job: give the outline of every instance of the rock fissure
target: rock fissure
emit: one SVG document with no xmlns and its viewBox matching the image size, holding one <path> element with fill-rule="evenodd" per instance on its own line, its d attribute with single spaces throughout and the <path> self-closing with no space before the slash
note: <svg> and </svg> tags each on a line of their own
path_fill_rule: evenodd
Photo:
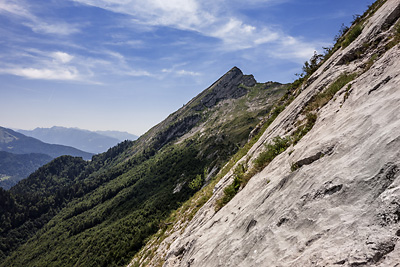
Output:
<svg viewBox="0 0 400 267">
<path fill-rule="evenodd" d="M 390 81 L 391 77 L 389 76 L 387 77 L 376 85 L 371 89 L 368 91 L 368 95 L 380 88 L 380 87 Z"/>
<path fill-rule="evenodd" d="M 322 151 L 320 151 L 313 155 L 302 159 L 294 163 L 295 168 L 297 169 L 303 167 L 301 166 L 309 165 L 322 158 L 326 155 L 330 156 L 333 152 L 334 146 L 331 146 L 326 149 Z"/>
</svg>

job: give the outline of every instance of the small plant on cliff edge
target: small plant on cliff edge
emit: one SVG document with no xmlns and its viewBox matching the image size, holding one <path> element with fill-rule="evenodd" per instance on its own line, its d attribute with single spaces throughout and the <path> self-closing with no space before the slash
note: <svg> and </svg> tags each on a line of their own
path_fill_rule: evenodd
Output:
<svg viewBox="0 0 400 267">
<path fill-rule="evenodd" d="M 223 207 L 225 205 L 236 195 L 240 188 L 243 182 L 245 172 L 247 170 L 243 164 L 238 164 L 234 171 L 234 181 L 228 186 L 224 189 L 224 195 L 221 199 L 217 200 L 216 206 L 215 209 L 217 211 Z"/>
<path fill-rule="evenodd" d="M 293 172 L 297 170 L 298 168 L 299 170 L 299 168 L 298 164 L 294 162 L 294 163 L 291 164 L 291 171 Z"/>
<path fill-rule="evenodd" d="M 296 130 L 292 135 L 292 143 L 295 145 L 300 141 L 302 137 L 306 135 L 313 127 L 317 119 L 317 114 L 312 112 L 308 112 L 306 115 L 306 123 L 303 125 L 299 126 Z"/>
<path fill-rule="evenodd" d="M 314 52 L 314 53 L 310 60 L 305 62 L 302 68 L 302 72 L 301 74 L 297 74 L 295 75 L 299 76 L 301 81 L 303 81 L 313 74 L 318 68 L 323 59 L 323 55 L 319 54 L 315 51 Z"/>
<path fill-rule="evenodd" d="M 385 49 L 386 51 L 390 49 L 399 43 L 400 43 L 400 22 L 397 22 L 393 28 L 393 35 L 390 42 L 386 44 Z"/>
<path fill-rule="evenodd" d="M 356 78 L 358 74 L 357 73 L 347 74 L 349 73 L 346 73 L 342 74 L 326 89 L 314 96 L 307 106 L 305 107 L 304 112 L 305 113 L 311 112 L 317 110 L 317 109 L 322 107 L 330 101 L 336 93 L 348 83 Z"/>
<path fill-rule="evenodd" d="M 351 44 L 362 32 L 363 29 L 361 25 L 357 24 L 359 25 L 355 25 L 353 28 L 352 27 L 346 36 L 345 40 L 341 43 L 341 46 L 344 48 Z"/>
<path fill-rule="evenodd" d="M 258 171 L 262 170 L 264 168 L 278 155 L 283 152 L 291 145 L 291 139 L 286 137 L 284 138 L 279 137 L 281 136 L 277 136 L 273 138 L 272 143 L 268 143 L 266 146 L 266 151 L 263 152 L 255 159 L 254 164 L 254 168 Z"/>
</svg>

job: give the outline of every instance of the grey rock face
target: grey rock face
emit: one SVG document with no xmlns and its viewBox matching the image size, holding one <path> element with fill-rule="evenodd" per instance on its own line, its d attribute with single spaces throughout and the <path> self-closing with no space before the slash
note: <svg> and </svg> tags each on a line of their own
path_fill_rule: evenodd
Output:
<svg viewBox="0 0 400 267">
<path fill-rule="evenodd" d="M 364 266 L 397 266 L 400 262 L 400 106 L 400 45 L 396 46 L 387 51 L 368 69 L 363 68 L 373 53 L 383 50 L 384 42 L 372 49 L 363 57 L 349 59 L 348 55 L 366 43 L 376 39 L 378 34 L 385 37 L 398 20 L 397 10 L 400 4 L 400 0 L 389 0 L 365 23 L 361 35 L 346 48 L 338 51 L 314 73 L 300 95 L 283 111 L 249 152 L 245 160 L 251 163 L 263 150 L 263 145 L 276 136 L 285 136 L 294 131 L 293 124 L 302 119 L 301 111 L 314 95 L 328 86 L 341 74 L 358 72 L 358 77 L 351 81 L 351 91 L 345 85 L 329 103 L 318 111 L 318 118 L 312 130 L 294 146 L 278 156 L 263 170 L 252 178 L 245 188 L 240 191 L 227 205 L 216 213 L 214 209 L 215 201 L 221 197 L 224 187 L 232 182 L 232 172 L 228 173 L 216 186 L 213 197 L 200 209 L 182 233 L 178 232 L 166 241 L 172 242 L 167 251 L 157 252 L 166 255 L 164 266 Z M 291 172 L 291 165 L 296 162 L 301 166 L 295 171 Z M 345 60 L 348 64 L 337 64 Z"/>
</svg>

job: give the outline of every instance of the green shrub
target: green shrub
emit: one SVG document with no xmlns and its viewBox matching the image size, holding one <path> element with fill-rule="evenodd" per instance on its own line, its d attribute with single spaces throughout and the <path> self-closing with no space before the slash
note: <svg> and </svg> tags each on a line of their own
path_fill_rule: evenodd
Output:
<svg viewBox="0 0 400 267">
<path fill-rule="evenodd" d="M 357 25 L 356 25 L 352 28 L 350 30 L 346 36 L 345 35 L 345 39 L 341 44 L 342 47 L 345 48 L 349 45 L 361 34 L 363 29 L 361 25 L 359 24 Z"/>
<path fill-rule="evenodd" d="M 393 28 L 393 34 L 391 38 L 390 42 L 389 42 L 385 45 L 385 49 L 386 51 L 390 49 L 399 43 L 400 43 L 400 22 L 397 22 L 395 26 Z"/>
<path fill-rule="evenodd" d="M 243 182 L 244 175 L 246 171 L 246 169 L 243 164 L 238 164 L 234 171 L 234 181 L 228 186 L 224 189 L 224 194 L 222 198 L 218 200 L 217 201 L 215 209 L 217 211 L 223 207 L 225 205 L 236 195 L 240 188 Z"/>
<path fill-rule="evenodd" d="M 254 164 L 254 168 L 258 171 L 262 170 L 264 168 L 278 155 L 286 150 L 291 144 L 290 138 L 282 138 L 278 136 L 277 135 L 274 139 L 273 137 L 272 143 L 268 143 L 266 146 L 266 151 L 263 152 L 255 159 Z"/>
<path fill-rule="evenodd" d="M 189 188 L 196 191 L 200 189 L 202 187 L 203 183 L 203 179 L 201 175 L 199 173 L 189 184 Z"/>
<path fill-rule="evenodd" d="M 336 81 L 335 81 L 325 90 L 313 97 L 309 104 L 305 107 L 304 112 L 311 112 L 317 110 L 317 109 L 322 107 L 330 101 L 336 93 L 348 83 L 353 80 L 354 80 L 357 75 L 357 73 L 350 74 L 344 73 L 338 77 Z"/>
<path fill-rule="evenodd" d="M 298 143 L 301 139 L 304 136 L 312 129 L 315 123 L 317 118 L 317 114 L 316 113 L 309 112 L 306 116 L 306 123 L 303 125 L 299 126 L 296 130 L 292 135 L 292 142 L 294 145 Z"/>
<path fill-rule="evenodd" d="M 292 163 L 291 166 L 291 171 L 293 172 L 297 170 L 298 168 L 299 170 L 299 167 L 297 163 Z"/>
</svg>

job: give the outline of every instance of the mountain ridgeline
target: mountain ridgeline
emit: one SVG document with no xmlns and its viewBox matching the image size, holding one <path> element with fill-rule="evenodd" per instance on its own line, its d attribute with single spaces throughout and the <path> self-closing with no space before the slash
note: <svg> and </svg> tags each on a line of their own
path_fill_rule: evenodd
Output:
<svg viewBox="0 0 400 267">
<path fill-rule="evenodd" d="M 0 219 L 0 266 L 22 266 L 28 264 L 32 266 L 120 266 L 128 263 L 143 246 L 149 237 L 163 227 L 165 219 L 204 186 L 214 181 L 218 172 L 239 149 L 248 142 L 249 134 L 259 131 L 260 125 L 279 102 L 286 98 L 290 86 L 274 82 L 257 83 L 252 75 L 245 75 L 236 67 L 228 72 L 212 85 L 180 109 L 135 141 L 125 141 L 103 153 L 96 155 L 89 161 L 67 156 L 60 157 L 42 167 L 8 191 L 0 190 L 0 209 L 2 215 Z"/>
<path fill-rule="evenodd" d="M 136 140 L 137 136 L 132 135 L 125 132 L 109 131 L 99 131 L 95 132 L 76 128 L 70 128 L 55 126 L 50 128 L 37 128 L 33 130 L 19 130 L 17 131 L 27 136 L 33 137 L 46 143 L 63 145 L 72 147 L 95 154 L 104 152 L 110 148 L 125 140 Z"/>
</svg>

